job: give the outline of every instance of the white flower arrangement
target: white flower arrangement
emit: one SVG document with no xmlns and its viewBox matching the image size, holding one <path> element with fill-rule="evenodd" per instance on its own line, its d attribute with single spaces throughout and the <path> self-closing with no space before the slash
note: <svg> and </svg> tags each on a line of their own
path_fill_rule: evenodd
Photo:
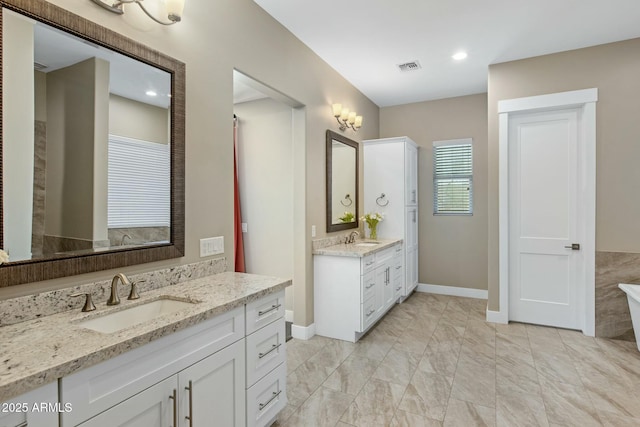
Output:
<svg viewBox="0 0 640 427">
<path fill-rule="evenodd" d="M 369 236 L 370 239 L 377 240 L 377 224 L 384 219 L 383 214 L 376 212 L 372 213 L 367 213 L 359 219 L 366 222 L 368 226 L 370 231 Z"/>
<path fill-rule="evenodd" d="M 0 250 L 0 265 L 4 263 L 9 261 L 9 257 L 8 253 L 1 249 Z"/>
</svg>

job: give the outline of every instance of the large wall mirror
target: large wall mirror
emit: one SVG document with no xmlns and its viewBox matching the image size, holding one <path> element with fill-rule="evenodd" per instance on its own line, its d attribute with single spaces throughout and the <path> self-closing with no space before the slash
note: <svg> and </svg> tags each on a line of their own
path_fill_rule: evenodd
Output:
<svg viewBox="0 0 640 427">
<path fill-rule="evenodd" d="M 0 248 L 9 253 L 9 262 L 0 266 L 0 287 L 179 257 L 184 255 L 184 155 L 185 65 L 180 62 L 49 3 L 39 0 L 0 0 L 2 40 L 2 96 L 1 175 Z"/>
<path fill-rule="evenodd" d="M 332 232 L 355 228 L 358 228 L 358 178 L 359 174 L 358 159 L 358 143 L 330 130 L 326 130 L 326 183 L 327 193 L 326 210 L 327 232 Z"/>
</svg>

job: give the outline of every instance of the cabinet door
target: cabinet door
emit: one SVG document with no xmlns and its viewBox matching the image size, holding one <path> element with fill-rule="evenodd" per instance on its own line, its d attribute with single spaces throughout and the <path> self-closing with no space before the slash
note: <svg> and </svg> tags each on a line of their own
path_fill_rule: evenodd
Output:
<svg viewBox="0 0 640 427">
<path fill-rule="evenodd" d="M 406 193 L 405 198 L 407 205 L 417 206 L 418 202 L 417 179 L 418 181 L 417 147 L 407 143 L 405 145 L 405 189 Z"/>
<path fill-rule="evenodd" d="M 418 281 L 418 249 L 417 247 L 407 250 L 406 267 L 406 283 L 404 296 L 408 295 L 411 291 L 417 287 Z"/>
<path fill-rule="evenodd" d="M 384 311 L 387 294 L 387 289 L 389 286 L 387 279 L 389 270 L 388 269 L 388 262 L 377 264 L 375 272 L 376 276 L 375 297 L 375 318 L 379 317 Z"/>
<path fill-rule="evenodd" d="M 173 420 L 178 420 L 178 406 L 176 402 L 177 397 L 177 379 L 174 375 L 118 404 L 79 425 L 81 427 L 101 427 L 108 426 L 131 427 L 177 427 Z"/>
<path fill-rule="evenodd" d="M 180 393 L 180 415 L 179 426 L 184 427 L 196 426 L 227 427 L 235 426 L 239 427 L 245 425 L 245 340 L 243 339 L 221 350 L 186 369 L 177 374 Z"/>
<path fill-rule="evenodd" d="M 38 409 L 45 405 L 56 405 L 58 401 L 57 381 L 46 385 L 7 401 L 0 403 L 0 426 L 5 427 L 50 427 L 58 425 L 58 412 L 51 410 L 41 412 L 33 409 L 35 404 Z M 60 404 L 61 410 L 65 410 L 64 404 Z"/>
</svg>

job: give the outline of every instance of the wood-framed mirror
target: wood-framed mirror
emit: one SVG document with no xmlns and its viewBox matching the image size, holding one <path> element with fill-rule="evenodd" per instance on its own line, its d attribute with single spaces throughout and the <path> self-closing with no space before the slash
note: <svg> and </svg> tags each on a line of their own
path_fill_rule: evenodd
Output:
<svg viewBox="0 0 640 427">
<path fill-rule="evenodd" d="M 0 266 L 0 287 L 45 280 L 180 257 L 184 255 L 185 117 L 185 65 L 181 62 L 43 0 L 0 0 L 0 29 L 2 36 L 0 63 L 1 114 L 0 159 L 0 248 L 9 253 L 9 261 Z"/>
<path fill-rule="evenodd" d="M 330 130 L 326 130 L 326 214 L 327 232 L 332 232 L 350 229 L 358 228 L 359 214 L 358 206 L 359 194 L 359 176 L 358 143 Z"/>
</svg>

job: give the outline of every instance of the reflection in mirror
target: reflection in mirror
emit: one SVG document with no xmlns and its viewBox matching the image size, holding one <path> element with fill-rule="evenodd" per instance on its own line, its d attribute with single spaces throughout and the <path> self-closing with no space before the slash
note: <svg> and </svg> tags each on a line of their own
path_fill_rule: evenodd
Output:
<svg viewBox="0 0 640 427">
<path fill-rule="evenodd" d="M 0 248 L 9 252 L 10 260 L 0 265 L 0 287 L 15 285 L 181 257 L 184 253 L 184 199 L 185 67 L 183 63 L 43 0 L 0 0 L 2 95 L 0 109 L 2 114 L 0 200 Z"/>
<path fill-rule="evenodd" d="M 167 72 L 5 9 L 3 13 L 3 56 L 6 66 L 3 77 L 4 101 L 3 129 L 4 209 L 4 247 L 12 262 L 53 257 L 67 253 L 80 254 L 154 243 L 168 243 L 170 239 L 170 133 L 171 75 Z"/>
<path fill-rule="evenodd" d="M 358 143 L 327 129 L 326 138 L 326 165 L 327 187 L 327 231 L 331 232 L 354 228 L 358 228 Z"/>
</svg>

